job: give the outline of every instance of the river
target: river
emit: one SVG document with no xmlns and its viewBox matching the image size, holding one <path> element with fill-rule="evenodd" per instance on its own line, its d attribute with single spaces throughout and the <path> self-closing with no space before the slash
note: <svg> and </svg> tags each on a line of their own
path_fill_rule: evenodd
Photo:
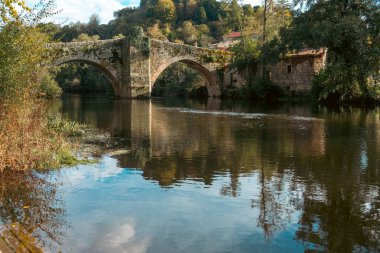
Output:
<svg viewBox="0 0 380 253">
<path fill-rule="evenodd" d="M 44 173 L 34 173 L 28 176 L 18 175 L 19 179 L 6 182 L 10 177 L 2 177 L 1 191 L 2 199 L 0 216 L 4 224 L 19 224 L 40 241 L 35 243 L 49 252 L 85 252 L 174 253 L 187 252 L 191 253 L 298 252 L 380 252 L 380 108 L 329 108 L 284 104 L 273 106 L 239 104 L 212 99 L 206 102 L 164 99 L 140 100 L 113 100 L 104 96 L 90 97 L 69 95 L 52 102 L 52 109 L 76 121 L 88 124 L 113 134 L 125 152 L 117 156 L 103 155 L 98 163 Z"/>
</svg>

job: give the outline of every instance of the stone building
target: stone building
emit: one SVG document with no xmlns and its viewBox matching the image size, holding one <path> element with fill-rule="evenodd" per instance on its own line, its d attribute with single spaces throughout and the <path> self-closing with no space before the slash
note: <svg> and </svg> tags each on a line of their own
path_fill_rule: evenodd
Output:
<svg viewBox="0 0 380 253">
<path fill-rule="evenodd" d="M 305 49 L 295 54 L 289 54 L 285 57 L 278 63 L 274 65 L 266 67 L 269 72 L 269 75 L 272 82 L 280 86 L 291 95 L 300 95 L 309 93 L 311 89 L 312 81 L 313 76 L 319 73 L 320 70 L 325 66 L 326 62 L 326 58 L 327 50 L 325 49 L 313 50 L 309 49 Z"/>
</svg>

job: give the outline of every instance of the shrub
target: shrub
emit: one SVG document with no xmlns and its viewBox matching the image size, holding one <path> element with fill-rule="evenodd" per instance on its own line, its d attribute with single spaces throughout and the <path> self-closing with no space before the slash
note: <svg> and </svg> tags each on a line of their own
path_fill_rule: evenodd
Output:
<svg viewBox="0 0 380 253">
<path fill-rule="evenodd" d="M 52 74 L 46 74 L 40 84 L 40 95 L 50 98 L 58 97 L 62 94 L 62 90 L 59 86 L 57 82 L 55 80 L 51 75 Z"/>
<path fill-rule="evenodd" d="M 372 102 L 380 100 L 380 87 L 379 78 L 377 74 L 367 78 L 356 78 L 351 72 L 355 72 L 355 68 L 348 68 L 342 64 L 336 64 L 334 65 L 329 65 L 313 78 L 312 85 L 311 94 L 314 99 L 320 102 L 325 103 L 348 102 Z"/>
<path fill-rule="evenodd" d="M 258 100 L 267 101 L 274 101 L 281 97 L 285 94 L 284 90 L 279 86 L 273 83 L 269 78 L 265 77 L 259 77 L 254 80 L 241 87 L 238 92 L 239 94 L 238 96 L 242 98 L 254 99 Z M 237 95 L 235 92 L 235 96 Z"/>
<path fill-rule="evenodd" d="M 28 101 L 31 103 L 21 106 L 12 104 L 8 105 L 3 105 L 0 110 L 2 115 L 0 119 L 0 172 L 6 169 L 18 170 L 39 169 L 43 169 L 61 166 L 61 152 L 66 152 L 72 147 L 64 140 L 65 135 L 52 130 L 48 127 L 45 115 L 45 109 L 43 105 L 35 101 Z"/>
</svg>

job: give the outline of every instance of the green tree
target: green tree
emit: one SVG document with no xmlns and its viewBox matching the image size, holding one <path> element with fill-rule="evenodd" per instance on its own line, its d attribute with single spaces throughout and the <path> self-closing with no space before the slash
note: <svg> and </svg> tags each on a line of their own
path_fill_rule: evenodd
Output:
<svg viewBox="0 0 380 253">
<path fill-rule="evenodd" d="M 249 82 L 254 75 L 255 75 L 258 63 L 259 63 L 260 53 L 261 53 L 256 41 L 251 38 L 247 37 L 243 37 L 240 42 L 232 47 L 231 50 L 234 54 L 232 62 L 231 67 L 235 68 L 239 71 L 246 74 L 246 78 Z"/>
<path fill-rule="evenodd" d="M 198 32 L 194 25 L 193 25 L 191 21 L 184 21 L 181 28 L 177 30 L 180 32 L 182 40 L 187 44 L 194 44 L 197 40 L 198 36 Z"/>
<path fill-rule="evenodd" d="M 204 24 L 207 20 L 207 15 L 205 10 L 204 7 L 201 6 L 198 10 L 197 13 L 196 18 L 198 23 L 200 24 Z"/>
<path fill-rule="evenodd" d="M 215 0 L 201 0 L 199 3 L 201 7 L 202 7 L 205 9 L 207 17 L 209 21 L 217 21 L 218 19 L 218 17 L 221 12 L 221 3 Z"/>
<path fill-rule="evenodd" d="M 101 38 L 97 35 L 95 35 L 91 36 L 85 33 L 80 34 L 77 38 L 76 38 L 71 41 L 75 42 L 79 42 L 92 41 L 96 41 L 100 39 Z"/>
<path fill-rule="evenodd" d="M 373 0 L 344 0 L 324 1 L 320 0 L 318 1 L 301 1 L 298 3 L 304 6 L 300 9 L 290 27 L 281 33 L 281 38 L 285 45 L 284 47 L 287 52 L 307 47 L 316 49 L 323 48 L 328 48 L 328 65 L 326 69 L 316 80 L 314 90 L 319 100 L 324 100 L 332 96 L 339 100 L 349 100 L 356 99 L 360 97 L 367 98 L 371 96 L 371 90 L 376 89 L 380 65 L 380 2 Z"/>
<path fill-rule="evenodd" d="M 39 29 L 34 27 L 29 27 L 14 23 L 9 23 L 8 25 L 4 26 L 0 32 L 0 96 L 2 100 L 6 99 L 17 102 L 18 99 L 29 96 L 38 92 L 39 82 L 39 78 L 38 74 L 43 71 L 43 65 L 48 65 L 48 53 L 46 45 L 49 40 L 47 35 L 41 33 Z"/>
<path fill-rule="evenodd" d="M 222 3 L 222 8 L 224 12 L 224 16 L 223 21 L 224 19 L 224 25 L 230 29 L 236 31 L 241 31 L 243 27 L 243 9 L 239 4 L 237 0 L 233 0 L 229 3 L 225 2 Z"/>
<path fill-rule="evenodd" d="M 158 1 L 154 9 L 155 17 L 165 23 L 169 23 L 175 20 L 176 15 L 175 14 L 175 6 L 172 0 L 158 0 Z"/>
</svg>

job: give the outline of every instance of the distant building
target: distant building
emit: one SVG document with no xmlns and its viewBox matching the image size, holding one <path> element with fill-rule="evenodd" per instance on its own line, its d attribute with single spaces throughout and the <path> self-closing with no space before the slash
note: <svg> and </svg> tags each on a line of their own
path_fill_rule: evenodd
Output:
<svg viewBox="0 0 380 253">
<path fill-rule="evenodd" d="M 215 44 L 210 45 L 209 48 L 221 50 L 227 50 L 231 47 L 239 42 L 242 36 L 242 33 L 240 32 L 231 32 L 231 33 L 223 37 L 223 41 L 220 42 Z"/>
<path fill-rule="evenodd" d="M 285 57 L 278 63 L 267 67 L 268 73 L 272 82 L 280 86 L 291 95 L 300 95 L 309 93 L 311 89 L 312 82 L 312 78 L 325 66 L 326 62 L 327 49 L 311 50 L 313 49 L 304 49 L 297 53 L 293 54 L 289 54 Z"/>
<path fill-rule="evenodd" d="M 231 32 L 231 33 L 223 37 L 223 41 L 237 41 L 242 37 L 242 33 L 240 32 Z"/>
<path fill-rule="evenodd" d="M 276 64 L 267 66 L 267 70 L 270 78 L 273 83 L 278 85 L 284 89 L 289 95 L 299 95 L 308 94 L 311 89 L 313 77 L 320 72 L 321 69 L 325 67 L 326 61 L 327 49 L 323 48 L 317 50 L 309 49 L 304 49 L 296 53 L 288 54 Z M 222 50 L 227 50 L 231 47 L 239 42 L 242 36 L 242 32 L 231 32 L 231 33 L 223 37 L 223 41 L 209 46 L 210 48 Z M 240 75 L 236 70 L 232 70 L 225 74 L 224 80 L 228 80 L 224 85 L 226 89 L 233 89 L 239 87 L 244 84 L 243 75 Z M 255 33 L 248 35 L 257 40 L 259 35 Z M 261 75 L 261 68 L 258 68 L 256 75 Z"/>
</svg>

